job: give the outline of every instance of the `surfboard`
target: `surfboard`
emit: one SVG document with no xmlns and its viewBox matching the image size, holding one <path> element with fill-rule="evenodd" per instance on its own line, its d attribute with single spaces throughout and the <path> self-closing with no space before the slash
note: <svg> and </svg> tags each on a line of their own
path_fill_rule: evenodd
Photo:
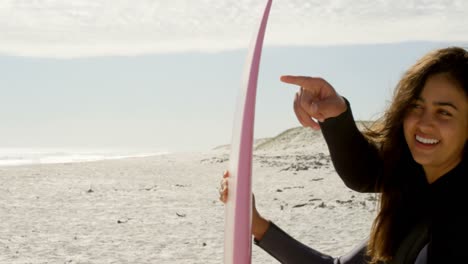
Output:
<svg viewBox="0 0 468 264">
<path fill-rule="evenodd" d="M 269 14 L 271 8 L 272 0 L 268 0 L 264 10 L 262 18 L 251 41 L 244 69 L 243 78 L 237 100 L 232 136 L 229 166 L 229 189 L 228 198 L 225 207 L 224 261 L 225 264 L 247 264 L 251 263 L 252 239 L 251 234 L 252 196 L 251 180 L 252 166 L 254 125 L 256 93 L 260 62 L 264 36 Z"/>
</svg>

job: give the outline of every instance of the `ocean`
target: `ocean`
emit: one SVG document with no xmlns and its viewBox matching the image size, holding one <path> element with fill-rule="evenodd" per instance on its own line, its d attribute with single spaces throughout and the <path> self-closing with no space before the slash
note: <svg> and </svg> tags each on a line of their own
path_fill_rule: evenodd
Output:
<svg viewBox="0 0 468 264">
<path fill-rule="evenodd" d="M 55 148 L 0 148 L 0 166 L 13 166 L 35 164 L 44 164 L 63 163 L 82 162 L 93 161 L 139 157 L 143 157 L 166 154 L 169 153 L 164 151 L 131 150 L 101 149 L 77 149 Z"/>
</svg>

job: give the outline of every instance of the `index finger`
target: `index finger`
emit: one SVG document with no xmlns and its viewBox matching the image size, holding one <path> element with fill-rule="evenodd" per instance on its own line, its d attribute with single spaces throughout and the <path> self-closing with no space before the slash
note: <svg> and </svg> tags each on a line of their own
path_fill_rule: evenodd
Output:
<svg viewBox="0 0 468 264">
<path fill-rule="evenodd" d="M 312 77 L 304 76 L 283 75 L 280 78 L 281 81 L 286 83 L 293 84 L 303 87 L 305 89 L 307 89 L 307 87 L 314 86 L 322 86 L 327 84 L 328 83 L 324 80 L 325 79 Z"/>
</svg>

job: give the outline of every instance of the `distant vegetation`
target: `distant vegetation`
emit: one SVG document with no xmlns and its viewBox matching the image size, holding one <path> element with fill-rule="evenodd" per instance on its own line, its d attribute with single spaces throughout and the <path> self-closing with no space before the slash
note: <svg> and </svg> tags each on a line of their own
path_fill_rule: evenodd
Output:
<svg viewBox="0 0 468 264">
<path fill-rule="evenodd" d="M 313 143 L 324 142 L 323 137 L 321 131 L 315 131 L 309 128 L 299 127 L 295 127 L 286 130 L 276 136 L 269 138 L 262 138 L 254 140 L 254 150 L 258 151 L 279 150 L 294 150 L 298 149 L 309 148 Z M 357 127 L 361 130 L 366 127 L 370 127 L 373 123 L 372 121 L 356 121 Z M 215 147 L 214 150 L 229 150 L 230 146 L 229 144 Z"/>
</svg>

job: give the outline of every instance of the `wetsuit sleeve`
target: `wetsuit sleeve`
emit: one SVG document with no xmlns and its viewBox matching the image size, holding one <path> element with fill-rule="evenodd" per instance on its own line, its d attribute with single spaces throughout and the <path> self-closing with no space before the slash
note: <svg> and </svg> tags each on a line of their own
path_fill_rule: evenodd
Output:
<svg viewBox="0 0 468 264">
<path fill-rule="evenodd" d="M 376 183 L 383 171 L 383 162 L 379 155 L 377 147 L 373 144 L 368 142 L 362 133 L 358 129 L 353 117 L 349 102 L 345 99 L 347 106 L 347 110 L 339 116 L 333 118 L 329 118 L 320 124 L 323 135 L 328 146 L 333 164 L 338 174 L 349 188 L 359 192 L 376 192 Z"/>
<path fill-rule="evenodd" d="M 339 258 L 334 258 L 328 255 L 323 254 L 301 243 L 293 238 L 273 223 L 271 223 L 269 228 L 263 237 L 261 241 L 255 240 L 255 244 L 260 247 L 276 259 L 281 263 L 295 264 L 298 263 L 323 264 L 359 264 L 366 263 L 365 253 L 367 242 L 364 242 L 346 255 Z"/>
</svg>

